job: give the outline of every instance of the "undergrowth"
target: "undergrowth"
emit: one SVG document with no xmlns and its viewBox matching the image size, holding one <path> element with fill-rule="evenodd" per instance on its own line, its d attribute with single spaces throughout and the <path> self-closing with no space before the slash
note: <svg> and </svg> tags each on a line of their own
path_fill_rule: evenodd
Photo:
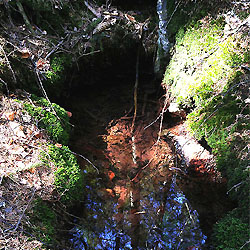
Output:
<svg viewBox="0 0 250 250">
<path fill-rule="evenodd" d="M 250 232 L 249 227 L 247 223 L 242 222 L 242 220 L 233 216 L 230 213 L 227 215 L 217 223 L 214 227 L 215 234 L 214 235 L 216 247 L 216 249 L 230 250 L 237 249 L 248 249 L 247 245 L 245 245 L 248 239 Z"/>
<path fill-rule="evenodd" d="M 49 165 L 52 163 L 56 169 L 54 173 L 55 179 L 54 184 L 58 192 L 60 193 L 62 202 L 80 201 L 83 199 L 84 181 L 83 171 L 80 168 L 77 162 L 76 158 L 67 146 L 62 146 L 58 147 L 51 144 L 47 153 L 42 153 L 42 158 L 43 162 Z"/>
<path fill-rule="evenodd" d="M 53 243 L 55 235 L 56 220 L 56 215 L 53 211 L 46 203 L 46 202 L 39 198 L 33 202 L 33 208 L 32 213 L 28 214 L 30 216 L 34 226 L 36 227 L 31 231 L 35 231 L 37 237 L 43 242 L 47 244 L 49 244 Z"/>
<path fill-rule="evenodd" d="M 24 103 L 24 107 L 27 112 L 36 120 L 39 127 L 45 129 L 48 134 L 51 138 L 51 139 L 55 141 L 63 144 L 67 144 L 69 139 L 70 126 L 69 122 L 69 118 L 66 111 L 61 107 L 58 105 L 54 103 L 50 104 L 46 99 L 37 97 L 33 95 L 31 100 L 33 100 L 35 105 L 33 105 L 30 103 Z"/>
<path fill-rule="evenodd" d="M 218 221 L 214 227 L 213 242 L 216 249 L 240 249 L 248 240 L 249 235 L 247 230 L 249 222 L 249 157 L 248 152 L 250 124 L 249 107 L 249 85 L 250 79 L 249 72 L 243 69 L 242 65 L 248 64 L 250 57 L 248 37 L 244 32 L 232 33 L 228 36 L 225 32 L 225 23 L 222 16 L 215 20 L 207 17 L 189 26 L 186 30 L 182 29 L 179 32 L 176 39 L 176 45 L 172 52 L 173 55 L 169 65 L 166 70 L 164 81 L 171 93 L 172 98 L 181 106 L 189 108 L 190 112 L 187 117 L 187 123 L 190 130 L 198 140 L 204 137 L 212 149 L 217 161 L 217 167 L 228 180 L 228 193 L 230 197 L 238 203 L 238 207 L 232 211 L 222 219 Z M 241 249 L 247 249 L 247 244 Z"/>
</svg>

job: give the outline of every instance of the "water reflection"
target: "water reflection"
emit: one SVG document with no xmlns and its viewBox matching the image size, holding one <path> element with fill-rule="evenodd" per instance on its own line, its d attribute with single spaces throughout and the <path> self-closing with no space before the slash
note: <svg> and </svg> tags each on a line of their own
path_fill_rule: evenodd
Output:
<svg viewBox="0 0 250 250">
<path fill-rule="evenodd" d="M 126 205 L 121 207 L 115 197 L 106 200 L 96 195 L 96 191 L 88 186 L 88 196 L 86 202 L 86 208 L 84 220 L 79 227 L 75 227 L 72 231 L 72 243 L 75 249 L 123 249 L 186 249 L 191 246 L 200 246 L 205 243 L 206 237 L 202 232 L 199 226 L 198 214 L 191 206 L 185 196 L 176 183 L 176 178 L 174 175 L 170 185 L 165 182 L 153 187 L 149 181 L 131 187 L 130 195 Z"/>
</svg>

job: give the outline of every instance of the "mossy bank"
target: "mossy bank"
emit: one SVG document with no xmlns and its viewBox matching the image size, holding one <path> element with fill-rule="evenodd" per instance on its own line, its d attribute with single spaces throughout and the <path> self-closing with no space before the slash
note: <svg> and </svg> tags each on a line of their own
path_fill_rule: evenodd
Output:
<svg viewBox="0 0 250 250">
<path fill-rule="evenodd" d="M 228 195 L 234 200 L 238 202 L 238 207 L 217 222 L 214 228 L 213 243 L 216 249 L 247 249 L 249 233 L 249 219 L 248 215 L 249 203 L 249 132 L 250 128 L 249 103 L 250 70 L 249 65 L 250 60 L 249 39 L 249 18 L 241 12 L 241 15 L 232 16 L 225 14 L 214 17 L 208 16 L 181 29 L 176 36 L 176 43 L 171 52 L 171 60 L 166 70 L 163 82 L 164 87 L 169 91 L 173 100 L 188 111 L 187 122 L 190 130 L 197 139 L 205 138 L 208 144 L 212 149 L 217 161 L 217 167 L 228 180 Z"/>
</svg>

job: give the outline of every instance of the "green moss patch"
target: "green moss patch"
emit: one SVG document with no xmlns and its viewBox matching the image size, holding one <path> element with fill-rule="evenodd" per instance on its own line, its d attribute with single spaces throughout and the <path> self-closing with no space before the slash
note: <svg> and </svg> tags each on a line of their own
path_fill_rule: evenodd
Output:
<svg viewBox="0 0 250 250">
<path fill-rule="evenodd" d="M 61 196 L 62 202 L 79 201 L 83 200 L 84 190 L 84 179 L 83 172 L 78 165 L 76 157 L 72 153 L 67 146 L 63 146 L 57 147 L 59 146 L 50 145 L 47 154 L 43 153 L 42 159 L 45 163 L 49 164 L 53 164 L 55 168 L 54 174 L 55 178 L 54 184 Z"/>
<path fill-rule="evenodd" d="M 202 22 L 188 28 L 186 32 L 180 31 L 177 37 L 177 42 L 174 50 L 172 59 L 166 71 L 164 79 L 164 84 L 171 86 L 171 91 L 176 98 L 178 103 L 189 106 L 193 100 L 197 106 L 202 105 L 206 102 L 208 98 L 212 97 L 217 94 L 222 92 L 226 87 L 228 82 L 233 76 L 237 70 L 237 67 L 246 60 L 238 41 L 236 37 L 232 36 L 224 36 L 224 23 L 222 19 L 218 19 L 216 22 L 214 21 L 204 19 Z"/>
<path fill-rule="evenodd" d="M 250 232 L 248 224 L 244 223 L 239 219 L 235 217 L 230 214 L 229 214 L 226 216 L 217 223 L 214 228 L 215 234 L 215 245 L 216 249 L 230 250 L 235 249 L 249 249 L 247 245 L 244 244 L 249 240 L 249 236 Z"/>
<path fill-rule="evenodd" d="M 32 232 L 35 232 L 37 238 L 46 244 L 50 244 L 55 243 L 55 234 L 56 230 L 55 230 L 57 223 L 57 219 L 56 215 L 52 209 L 50 208 L 46 202 L 39 198 L 33 202 L 33 208 L 32 213 L 29 214 L 30 217 L 33 225 Z"/>
<path fill-rule="evenodd" d="M 172 98 L 181 106 L 189 108 L 190 112 L 187 117 L 187 123 L 190 130 L 197 139 L 205 138 L 216 157 L 217 167 L 228 180 L 228 195 L 234 200 L 238 202 L 238 207 L 227 216 L 216 224 L 214 228 L 214 241 L 217 249 L 238 249 L 244 245 L 247 241 L 246 230 L 249 222 L 248 218 L 249 200 L 249 159 L 248 152 L 250 123 L 249 108 L 249 80 L 250 82 L 249 70 L 244 69 L 244 65 L 248 65 L 250 56 L 249 49 L 249 37 L 242 29 L 242 32 L 233 32 L 229 33 L 226 27 L 226 23 L 222 17 L 215 19 L 210 17 L 206 17 L 201 20 L 191 25 L 185 30 L 180 30 L 176 39 L 176 45 L 172 52 L 172 58 L 165 74 L 164 83 L 171 93 Z"/>
<path fill-rule="evenodd" d="M 35 106 L 30 103 L 24 103 L 24 107 L 33 118 L 35 118 L 39 127 L 45 129 L 48 134 L 54 141 L 59 142 L 63 144 L 67 144 L 69 137 L 70 127 L 69 122 L 69 118 L 66 111 L 61 107 L 58 105 L 54 103 L 50 104 L 46 99 L 33 96 L 32 99 L 33 99 Z"/>
</svg>

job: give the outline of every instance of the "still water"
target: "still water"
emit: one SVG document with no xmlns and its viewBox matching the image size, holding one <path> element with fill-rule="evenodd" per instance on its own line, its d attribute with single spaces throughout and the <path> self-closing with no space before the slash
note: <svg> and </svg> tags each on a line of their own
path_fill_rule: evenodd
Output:
<svg viewBox="0 0 250 250">
<path fill-rule="evenodd" d="M 84 218 L 81 226 L 75 227 L 72 231 L 72 242 L 75 249 L 141 249 L 188 249 L 188 247 L 201 246 L 205 243 L 206 237 L 201 231 L 197 212 L 193 209 L 185 196 L 176 183 L 176 176 L 174 175 L 169 186 L 165 181 L 157 186 L 158 190 L 151 190 L 149 183 L 145 183 L 140 187 L 134 187 L 133 191 L 136 195 L 136 188 L 141 188 L 140 200 L 131 198 L 127 205 L 121 208 L 115 200 L 107 200 L 105 204 L 96 196 L 95 191 L 88 187 L 88 197 L 86 201 L 86 209 L 85 213 L 86 217 Z"/>
</svg>

